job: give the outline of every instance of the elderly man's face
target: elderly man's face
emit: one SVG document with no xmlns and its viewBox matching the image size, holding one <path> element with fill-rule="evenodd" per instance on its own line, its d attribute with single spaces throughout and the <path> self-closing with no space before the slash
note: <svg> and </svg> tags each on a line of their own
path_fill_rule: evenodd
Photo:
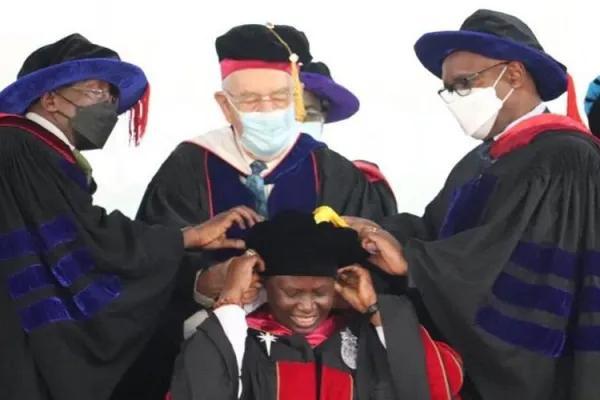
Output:
<svg viewBox="0 0 600 400">
<path fill-rule="evenodd" d="M 293 87 L 291 77 L 287 72 L 270 69 L 247 69 L 235 72 L 227 77 L 224 90 L 216 93 L 215 97 L 227 121 L 232 124 L 237 132 L 241 133 L 242 129 L 239 118 L 239 112 L 266 112 L 288 108 L 293 100 Z"/>
</svg>

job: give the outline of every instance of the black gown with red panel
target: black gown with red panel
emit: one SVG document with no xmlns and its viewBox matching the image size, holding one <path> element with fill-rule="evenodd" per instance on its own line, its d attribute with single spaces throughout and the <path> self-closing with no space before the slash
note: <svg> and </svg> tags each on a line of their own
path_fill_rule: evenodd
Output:
<svg viewBox="0 0 600 400">
<path fill-rule="evenodd" d="M 199 326 L 198 331 L 185 345 L 177 361 L 169 400 L 206 400 L 210 399 L 231 400 L 239 399 L 254 400 L 445 400 L 457 399 L 456 395 L 462 383 L 462 368 L 460 358 L 454 351 L 442 343 L 433 341 L 419 324 L 410 302 L 405 298 L 383 295 L 378 298 L 381 311 L 386 346 L 384 347 L 373 326 L 367 321 L 346 318 L 340 315 L 331 316 L 318 327 L 316 331 L 306 336 L 294 334 L 274 321 L 268 310 L 258 310 L 247 317 L 249 329 L 241 369 L 241 381 L 238 376 L 238 367 L 234 350 L 217 317 L 213 314 Z"/>
<path fill-rule="evenodd" d="M 503 400 L 507 399 L 580 400 L 596 398 L 600 390 L 600 277 L 600 150 L 597 140 L 582 125 L 560 116 L 547 113 L 523 121 L 503 134 L 498 140 L 486 142 L 465 157 L 452 171 L 443 189 L 427 208 L 422 219 L 405 213 L 381 221 L 403 244 L 410 274 L 426 310 L 442 337 L 464 357 L 466 373 L 473 385 L 465 385 L 464 399 Z"/>
<path fill-rule="evenodd" d="M 4 116 L 0 117 L 0 395 L 3 400 L 106 400 L 116 384 L 147 341 L 171 293 L 184 251 L 182 233 L 177 229 L 132 221 L 118 212 L 107 214 L 104 209 L 93 205 L 87 177 L 77 165 L 70 149 L 54 135 L 35 123 L 18 116 Z"/>
<path fill-rule="evenodd" d="M 212 150 L 193 141 L 189 141 L 179 145 L 162 165 L 148 186 L 138 211 L 137 218 L 142 221 L 178 227 L 202 223 L 214 215 L 240 205 L 255 208 L 255 200 L 250 190 L 243 184 L 241 177 L 247 176 Z M 271 215 L 289 209 L 311 212 L 320 205 L 329 205 L 341 215 L 351 215 L 374 219 L 379 219 L 386 215 L 385 206 L 389 202 L 377 187 L 351 162 L 308 135 L 302 134 L 286 156 L 265 178 L 265 185 L 274 184 L 268 199 L 268 210 Z M 183 338 L 183 322 L 197 311 L 200 307 L 193 299 L 194 280 L 198 271 L 240 254 L 240 251 L 217 251 L 215 252 L 189 253 L 168 310 L 164 313 L 156 335 L 115 391 L 112 400 L 127 400 L 131 398 L 142 398 L 146 400 L 162 400 L 168 388 L 173 364 Z M 372 275 L 379 292 L 393 292 L 403 285 L 404 280 L 389 278 L 375 268 Z M 243 231 L 235 227 L 228 234 L 233 237 L 243 237 Z M 234 135 L 231 129 L 222 133 Z"/>
<path fill-rule="evenodd" d="M 396 197 L 390 184 L 379 168 L 377 164 L 363 160 L 356 160 L 352 163 L 364 173 L 368 180 L 376 189 L 379 192 L 382 205 L 383 212 L 385 216 L 390 216 L 395 215 L 398 213 Z"/>
</svg>

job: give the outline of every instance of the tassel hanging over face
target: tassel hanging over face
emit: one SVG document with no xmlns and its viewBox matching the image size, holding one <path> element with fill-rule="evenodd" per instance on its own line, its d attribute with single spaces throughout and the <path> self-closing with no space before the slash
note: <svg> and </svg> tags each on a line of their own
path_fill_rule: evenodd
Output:
<svg viewBox="0 0 600 400">
<path fill-rule="evenodd" d="M 295 116 L 297 121 L 302 122 L 304 121 L 306 114 L 303 98 L 303 86 L 300 80 L 299 69 L 298 64 L 299 60 L 298 55 L 293 52 L 289 46 L 275 30 L 274 24 L 268 23 L 265 25 L 275 36 L 280 43 L 287 49 L 290 55 L 289 58 L 291 65 L 291 75 L 293 83 L 293 93 L 295 109 Z"/>
</svg>

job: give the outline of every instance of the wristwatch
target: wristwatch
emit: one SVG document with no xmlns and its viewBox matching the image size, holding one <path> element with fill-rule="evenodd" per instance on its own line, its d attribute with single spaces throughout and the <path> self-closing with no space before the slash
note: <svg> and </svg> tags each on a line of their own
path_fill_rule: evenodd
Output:
<svg viewBox="0 0 600 400">
<path fill-rule="evenodd" d="M 369 319 L 378 312 L 379 312 L 379 307 L 378 302 L 375 302 L 375 303 L 368 307 L 363 314 L 367 319 Z"/>
</svg>

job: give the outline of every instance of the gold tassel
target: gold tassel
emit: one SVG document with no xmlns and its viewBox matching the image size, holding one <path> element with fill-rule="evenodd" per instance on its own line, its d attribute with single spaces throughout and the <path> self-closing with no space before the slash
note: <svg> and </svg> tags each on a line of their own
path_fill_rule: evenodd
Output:
<svg viewBox="0 0 600 400">
<path fill-rule="evenodd" d="M 349 227 L 345 220 L 334 211 L 331 207 L 327 206 L 321 206 L 316 209 L 313 212 L 314 219 L 317 224 L 325 222 L 331 222 L 334 226 L 339 227 L 345 228 Z"/>
<path fill-rule="evenodd" d="M 267 23 L 266 26 L 275 36 L 280 43 L 287 49 L 290 54 L 289 58 L 291 65 L 291 73 L 293 84 L 293 93 L 295 109 L 295 116 L 297 121 L 302 122 L 304 121 L 306 114 L 303 98 L 303 85 L 301 84 L 298 66 L 299 56 L 293 52 L 289 46 L 275 30 L 275 26 L 271 23 Z"/>
</svg>

